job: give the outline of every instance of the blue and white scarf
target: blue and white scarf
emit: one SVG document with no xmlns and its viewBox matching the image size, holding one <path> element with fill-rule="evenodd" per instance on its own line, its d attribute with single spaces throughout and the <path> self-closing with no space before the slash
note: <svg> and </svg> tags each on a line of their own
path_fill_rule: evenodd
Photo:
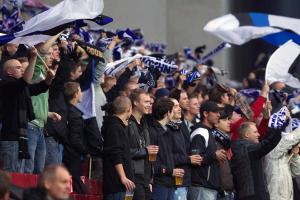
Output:
<svg viewBox="0 0 300 200">
<path fill-rule="evenodd" d="M 268 127 L 272 128 L 281 129 L 283 127 L 286 122 L 288 118 L 287 117 L 288 108 L 285 106 L 283 107 L 277 112 L 271 115 L 270 119 L 269 120 Z"/>
</svg>

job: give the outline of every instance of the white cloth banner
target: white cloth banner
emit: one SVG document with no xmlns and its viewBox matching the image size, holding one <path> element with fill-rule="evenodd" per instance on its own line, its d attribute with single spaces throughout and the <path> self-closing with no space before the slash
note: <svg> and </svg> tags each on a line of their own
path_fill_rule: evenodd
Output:
<svg viewBox="0 0 300 200">
<path fill-rule="evenodd" d="M 270 83 L 271 84 L 277 81 L 283 82 L 288 85 L 295 88 L 300 88 L 300 81 L 289 73 L 288 74 L 289 68 L 293 63 L 300 53 L 300 46 L 295 43 L 291 41 L 288 41 L 274 52 L 271 56 L 267 64 L 265 75 L 265 79 L 269 81 Z"/>
<path fill-rule="evenodd" d="M 58 26 L 72 22 L 76 20 L 85 19 L 91 19 L 95 18 L 102 13 L 104 6 L 103 0 L 65 0 L 45 11 L 37 15 L 25 22 L 23 26 L 23 30 L 18 32 L 14 33 L 15 39 L 9 42 L 13 43 L 25 43 L 29 45 L 37 44 L 46 40 L 50 38 L 51 36 L 43 34 L 36 35 L 32 36 L 26 36 L 26 41 L 24 42 L 24 36 L 29 34 L 33 34 L 37 32 L 41 32 L 45 31 L 45 32 Z"/>
</svg>

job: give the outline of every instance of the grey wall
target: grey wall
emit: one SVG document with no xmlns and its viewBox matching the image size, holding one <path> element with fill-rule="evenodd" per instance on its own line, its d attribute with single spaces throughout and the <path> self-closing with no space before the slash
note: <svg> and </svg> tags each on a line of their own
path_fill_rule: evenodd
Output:
<svg viewBox="0 0 300 200">
<path fill-rule="evenodd" d="M 216 17 L 226 14 L 229 11 L 228 0 L 104 0 L 104 10 L 103 14 L 113 17 L 114 21 L 111 25 L 105 26 L 112 29 L 121 28 L 142 28 L 144 32 L 147 41 L 156 42 L 162 42 L 168 45 L 167 53 L 173 53 L 182 50 L 183 47 L 188 46 L 193 48 L 203 44 L 207 44 L 207 51 L 208 51 L 216 47 L 220 42 L 217 38 L 206 33 L 203 30 L 204 25 L 210 20 Z M 228 59 L 230 50 L 224 50 L 214 58 L 215 66 L 225 67 L 229 70 L 230 63 Z M 51 4 L 59 2 L 58 0 L 48 0 Z"/>
</svg>

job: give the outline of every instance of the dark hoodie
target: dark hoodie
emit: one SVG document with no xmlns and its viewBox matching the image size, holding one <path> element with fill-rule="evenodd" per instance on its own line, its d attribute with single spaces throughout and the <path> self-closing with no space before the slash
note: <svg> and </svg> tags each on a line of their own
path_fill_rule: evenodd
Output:
<svg viewBox="0 0 300 200">
<path fill-rule="evenodd" d="M 127 126 L 123 123 L 121 119 L 115 116 L 105 116 L 104 118 L 103 125 L 101 131 L 104 139 L 103 154 L 103 175 L 104 173 L 103 181 L 105 182 L 104 187 L 104 195 L 121 192 L 125 192 L 126 190 L 120 179 L 120 178 L 115 168 L 115 165 L 122 164 L 127 178 L 133 181 L 133 171 L 131 165 L 131 156 L 130 152 L 129 139 L 127 133 Z"/>
<path fill-rule="evenodd" d="M 162 185 L 166 187 L 173 187 L 175 184 L 175 180 L 173 176 L 172 175 L 174 167 L 174 158 L 172 152 L 172 135 L 171 131 L 167 130 L 167 127 L 163 127 L 158 121 L 154 120 L 153 120 L 151 126 L 149 123 L 149 129 L 151 145 L 152 144 L 159 146 L 159 151 L 158 153 L 156 162 L 154 162 L 154 185 Z"/>
<path fill-rule="evenodd" d="M 190 150 L 189 148 L 190 144 L 189 143 L 187 144 L 182 125 L 183 126 L 184 126 L 184 122 L 180 122 L 182 123 L 169 123 L 168 126 L 170 133 L 171 131 L 172 141 L 172 148 L 174 160 L 175 167 L 177 168 L 184 169 L 183 185 L 179 186 L 182 187 L 186 187 L 190 186 L 191 182 L 191 163 L 189 155 Z"/>
</svg>

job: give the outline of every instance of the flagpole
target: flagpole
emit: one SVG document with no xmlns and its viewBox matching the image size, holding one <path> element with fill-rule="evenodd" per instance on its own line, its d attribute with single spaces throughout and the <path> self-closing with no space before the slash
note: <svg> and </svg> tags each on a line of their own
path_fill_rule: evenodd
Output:
<svg viewBox="0 0 300 200">
<path fill-rule="evenodd" d="M 38 52 L 37 50 L 37 55 L 41 60 L 42 61 L 44 66 L 47 72 L 48 70 L 49 72 L 49 67 L 48 66 L 44 60 Z"/>
</svg>

